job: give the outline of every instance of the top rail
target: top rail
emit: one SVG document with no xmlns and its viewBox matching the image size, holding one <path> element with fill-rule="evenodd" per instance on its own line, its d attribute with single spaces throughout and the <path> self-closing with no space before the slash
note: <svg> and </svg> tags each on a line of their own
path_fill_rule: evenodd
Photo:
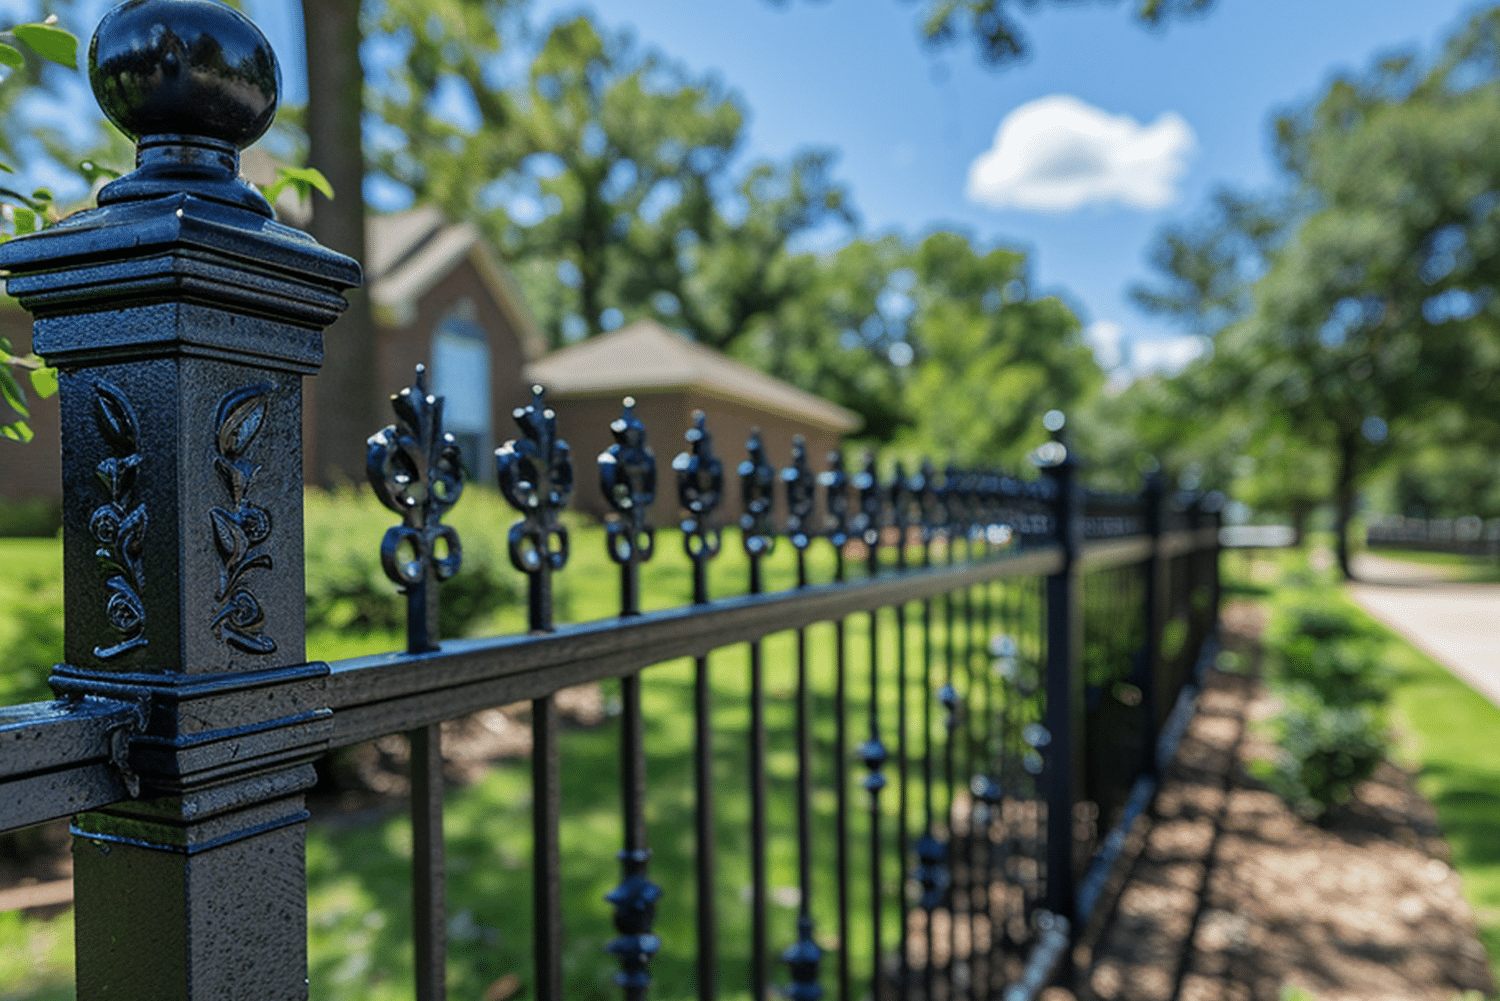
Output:
<svg viewBox="0 0 1500 1001">
<path fill-rule="evenodd" d="M 983 582 L 1056 573 L 1063 567 L 1063 547 L 1051 544 L 975 562 L 881 574 L 865 580 L 723 599 L 709 603 L 558 627 L 553 633 L 445 641 L 440 650 L 413 654 L 397 652 L 333 662 L 326 678 L 310 679 L 296 671 L 299 683 L 324 689 L 311 697 L 334 712 L 329 746 L 338 747 L 460 716 L 475 709 L 541 697 L 571 685 L 629 674 L 649 665 L 760 639 L 770 634 L 934 596 Z M 139 708 L 132 703 L 102 697 L 14 706 L 0 711 L 0 789 L 0 829 L 13 829 L 127 799 L 128 764 L 123 751 L 125 739 L 139 728 Z M 1149 535 L 1085 542 L 1079 556 L 1082 569 L 1094 570 L 1144 561 L 1154 549 Z M 1168 557 L 1216 544 L 1213 528 L 1163 533 L 1156 545 Z"/>
</svg>

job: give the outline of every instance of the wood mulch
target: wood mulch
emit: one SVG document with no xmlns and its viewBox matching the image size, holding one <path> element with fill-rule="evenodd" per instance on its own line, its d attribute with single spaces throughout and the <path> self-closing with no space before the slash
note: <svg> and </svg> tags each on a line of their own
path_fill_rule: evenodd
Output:
<svg viewBox="0 0 1500 1001">
<path fill-rule="evenodd" d="M 1278 707 L 1254 673 L 1212 672 L 1208 677 L 1197 714 L 1135 842 L 1140 848 L 1118 901 L 1075 987 L 1079 997 L 1113 1001 L 1277 1001 L 1285 985 L 1295 986 L 1324 1001 L 1450 1001 L 1466 990 L 1491 995 L 1496 987 L 1432 806 L 1415 789 L 1412 776 L 1388 763 L 1358 789 L 1354 800 L 1318 824 L 1306 823 L 1246 771 L 1249 761 L 1271 757 L 1274 749 L 1257 736 L 1256 721 L 1270 719 Z M 1261 624 L 1248 606 L 1226 608 L 1226 643 L 1253 666 Z"/>
</svg>

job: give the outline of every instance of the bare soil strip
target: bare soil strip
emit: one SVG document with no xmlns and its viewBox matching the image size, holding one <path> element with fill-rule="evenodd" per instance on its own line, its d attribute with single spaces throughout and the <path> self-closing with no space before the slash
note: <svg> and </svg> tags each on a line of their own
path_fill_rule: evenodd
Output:
<svg viewBox="0 0 1500 1001">
<path fill-rule="evenodd" d="M 1356 799 L 1318 825 L 1303 821 L 1246 772 L 1249 761 L 1275 753 L 1256 736 L 1256 724 L 1278 709 L 1254 676 L 1211 672 L 1199 708 L 1158 796 L 1141 852 L 1077 989 L 1079 996 L 1114 1001 L 1277 1001 L 1284 985 L 1296 985 L 1327 1001 L 1449 1001 L 1466 989 L 1492 994 L 1494 983 L 1432 807 L 1416 791 L 1410 776 L 1388 763 L 1357 791 Z M 1243 627 L 1236 643 L 1244 650 L 1259 630 L 1227 613 L 1226 620 Z"/>
</svg>

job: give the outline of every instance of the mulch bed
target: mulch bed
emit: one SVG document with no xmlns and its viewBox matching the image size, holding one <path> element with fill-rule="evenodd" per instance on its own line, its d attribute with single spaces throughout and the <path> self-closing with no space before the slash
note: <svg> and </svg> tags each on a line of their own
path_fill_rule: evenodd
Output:
<svg viewBox="0 0 1500 1001">
<path fill-rule="evenodd" d="M 1257 737 L 1256 721 L 1270 718 L 1278 707 L 1255 675 L 1213 671 L 1207 679 L 1199 711 L 1160 790 L 1134 866 L 1076 988 L 1080 997 L 1120 1001 L 1277 1001 L 1284 985 L 1294 985 L 1325 1001 L 1450 1001 L 1465 990 L 1492 994 L 1496 986 L 1432 807 L 1416 790 L 1411 776 L 1388 763 L 1358 789 L 1354 800 L 1317 824 L 1305 822 L 1246 772 L 1249 761 L 1271 757 L 1274 749 Z M 1259 624 L 1245 607 L 1226 609 L 1226 640 L 1254 665 Z"/>
</svg>

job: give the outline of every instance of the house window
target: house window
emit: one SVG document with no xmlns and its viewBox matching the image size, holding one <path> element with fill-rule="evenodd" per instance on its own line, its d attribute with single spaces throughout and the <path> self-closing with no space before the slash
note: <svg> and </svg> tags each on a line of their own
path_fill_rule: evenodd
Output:
<svg viewBox="0 0 1500 1001">
<path fill-rule="evenodd" d="M 461 298 L 439 324 L 432 340 L 432 393 L 444 397 L 443 427 L 457 439 L 469 479 L 481 478 L 486 467 L 482 460 L 492 450 L 490 350 L 484 330 L 477 322 L 476 310 L 471 300 Z"/>
</svg>

